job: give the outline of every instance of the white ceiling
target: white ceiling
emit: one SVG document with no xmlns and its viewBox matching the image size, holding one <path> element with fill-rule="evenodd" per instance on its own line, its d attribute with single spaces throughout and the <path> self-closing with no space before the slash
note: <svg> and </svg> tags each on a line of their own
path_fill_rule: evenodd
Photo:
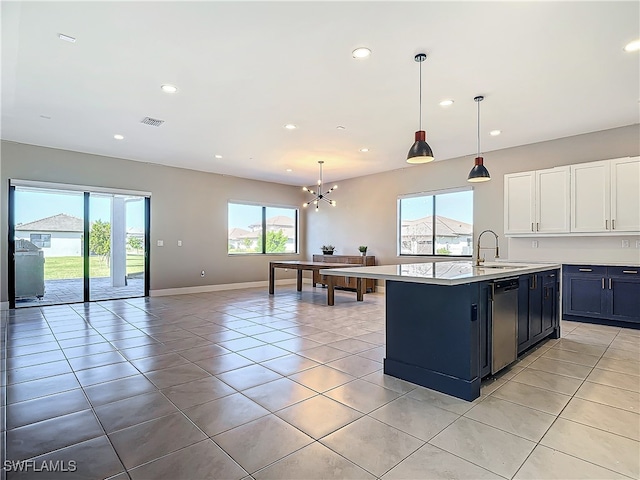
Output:
<svg viewBox="0 0 640 480">
<path fill-rule="evenodd" d="M 639 123 L 640 54 L 623 52 L 624 44 L 640 37 L 640 2 L 111 2 L 2 2 L 2 139 L 295 185 L 313 184 L 318 172 L 317 160 L 324 160 L 325 182 L 407 167 L 406 155 L 418 126 L 418 67 L 413 55 L 423 51 L 429 55 L 423 66 L 423 125 L 437 161 L 469 155 L 471 167 L 476 148 L 476 95 L 482 94 L 482 148 L 487 151 Z M 374 53 L 364 61 L 351 58 L 353 48 L 367 45 Z M 147 115 L 167 122 L 156 128 L 139 123 Z M 178 86 L 178 93 L 170 95 L 159 90 L 165 82 Z M 74 44 L 59 40 L 59 32 L 78 38 Z M 437 104 L 448 97 L 456 102 L 449 108 Z M 491 129 L 502 129 L 500 137 L 488 136 Z M 286 123 L 298 124 L 298 130 L 284 130 Z M 123 141 L 113 140 L 114 133 L 126 136 Z M 490 153 L 484 159 L 490 170 Z"/>
</svg>

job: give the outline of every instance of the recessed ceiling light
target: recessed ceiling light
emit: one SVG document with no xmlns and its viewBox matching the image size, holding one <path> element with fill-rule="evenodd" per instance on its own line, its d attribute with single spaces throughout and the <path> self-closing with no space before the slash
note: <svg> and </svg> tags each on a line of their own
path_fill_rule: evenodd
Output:
<svg viewBox="0 0 640 480">
<path fill-rule="evenodd" d="M 454 100 L 448 99 L 447 99 L 440 102 L 439 105 L 444 107 L 452 105 L 454 102 Z"/>
<path fill-rule="evenodd" d="M 290 168 L 286 169 L 286 172 L 292 172 L 292 170 L 293 169 Z"/>
<path fill-rule="evenodd" d="M 297 126 L 293 124 L 287 124 L 283 126 L 285 127 L 283 128 L 290 130 L 297 129 Z"/>
<path fill-rule="evenodd" d="M 221 159 L 223 158 L 222 155 L 216 154 L 215 157 L 217 159 Z"/>
<path fill-rule="evenodd" d="M 359 151 L 363 153 L 369 152 L 369 149 L 365 147 L 363 149 L 362 147 Z"/>
<path fill-rule="evenodd" d="M 178 89 L 177 88 L 176 86 L 168 84 L 163 84 L 161 87 L 162 91 L 166 93 L 176 93 Z"/>
<path fill-rule="evenodd" d="M 371 54 L 371 50 L 368 48 L 364 47 L 360 47 L 355 49 L 352 53 L 353 57 L 359 59 L 369 57 Z"/>
<path fill-rule="evenodd" d="M 50 120 L 52 117 L 48 115 L 41 114 L 40 117 L 40 118 Z"/>
<path fill-rule="evenodd" d="M 623 49 L 627 52 L 632 52 L 639 51 L 640 49 L 640 39 L 631 42 L 627 44 Z"/>
<path fill-rule="evenodd" d="M 61 34 L 58 35 L 60 40 L 63 40 L 71 43 L 75 43 L 76 42 L 76 38 L 63 34 L 59 33 Z"/>
<path fill-rule="evenodd" d="M 493 130 L 488 133 L 492 136 L 497 136 L 501 134 L 501 130 Z"/>
<path fill-rule="evenodd" d="M 124 136 L 120 134 L 115 134 L 114 137 L 114 139 L 119 140 L 123 140 L 124 138 Z"/>
<path fill-rule="evenodd" d="M 345 130 L 346 128 L 345 126 L 339 125 L 336 128 L 336 129 L 341 130 Z"/>
</svg>

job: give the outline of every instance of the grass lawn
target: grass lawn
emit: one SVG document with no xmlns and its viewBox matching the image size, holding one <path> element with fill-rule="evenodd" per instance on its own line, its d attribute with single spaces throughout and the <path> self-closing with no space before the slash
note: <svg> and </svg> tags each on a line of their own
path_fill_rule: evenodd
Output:
<svg viewBox="0 0 640 480">
<path fill-rule="evenodd" d="M 45 275 L 45 280 L 68 279 L 79 278 L 83 278 L 83 257 L 50 257 L 45 259 L 44 269 Z M 110 277 L 110 270 L 108 265 L 102 257 L 89 256 L 90 277 Z M 126 262 L 127 275 L 144 272 L 144 255 L 138 255 L 128 254 Z"/>
</svg>

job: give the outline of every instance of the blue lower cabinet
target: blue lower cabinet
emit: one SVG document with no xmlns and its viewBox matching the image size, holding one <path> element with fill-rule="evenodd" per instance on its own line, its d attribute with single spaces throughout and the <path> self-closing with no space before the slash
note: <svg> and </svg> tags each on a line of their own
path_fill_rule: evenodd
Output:
<svg viewBox="0 0 640 480">
<path fill-rule="evenodd" d="M 522 352 L 555 332 L 555 338 L 559 336 L 558 288 L 559 270 L 551 270 L 519 277 L 518 308 L 518 354 Z"/>
<path fill-rule="evenodd" d="M 592 321 L 600 319 L 608 321 L 640 323 L 640 267 L 613 267 L 586 265 L 564 265 L 563 270 L 563 317 L 570 320 L 588 319 Z"/>
</svg>

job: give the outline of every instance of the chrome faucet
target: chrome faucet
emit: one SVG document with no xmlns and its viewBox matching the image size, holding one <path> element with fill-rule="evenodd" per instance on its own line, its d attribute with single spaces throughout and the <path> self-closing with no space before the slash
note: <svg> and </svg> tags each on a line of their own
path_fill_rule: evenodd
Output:
<svg viewBox="0 0 640 480">
<path fill-rule="evenodd" d="M 482 259 L 480 258 L 481 242 L 481 238 L 483 234 L 488 232 L 492 233 L 495 237 L 495 258 L 499 258 L 499 250 L 498 235 L 492 230 L 488 229 L 481 232 L 478 237 L 476 251 L 476 258 L 475 265 L 479 267 L 483 261 L 484 263 L 484 256 Z"/>
</svg>

